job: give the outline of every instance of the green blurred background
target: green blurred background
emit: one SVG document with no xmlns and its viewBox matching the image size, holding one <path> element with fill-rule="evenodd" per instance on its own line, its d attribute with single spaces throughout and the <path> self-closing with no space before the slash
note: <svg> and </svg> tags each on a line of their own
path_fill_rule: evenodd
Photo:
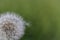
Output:
<svg viewBox="0 0 60 40">
<path fill-rule="evenodd" d="M 21 39 L 22 40 L 60 40 L 60 0 L 0 0 L 0 13 L 5 12 L 9 12 L 7 11 L 12 12 L 14 12 L 22 16 L 23 16 L 24 20 L 31 22 L 31 26 L 30 27 L 26 27 L 25 34 Z"/>
</svg>

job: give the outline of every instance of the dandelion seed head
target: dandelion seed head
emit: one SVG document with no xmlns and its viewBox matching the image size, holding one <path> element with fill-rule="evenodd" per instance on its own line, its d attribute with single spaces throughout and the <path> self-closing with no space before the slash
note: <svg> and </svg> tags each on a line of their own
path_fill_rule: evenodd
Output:
<svg viewBox="0 0 60 40">
<path fill-rule="evenodd" d="M 0 40 L 16 40 L 21 39 L 22 36 L 23 38 L 25 28 L 25 24 L 26 26 L 25 22 L 21 16 L 19 16 L 12 12 L 13 13 L 8 12 L 4 14 L 1 14 L 0 17 Z"/>
</svg>

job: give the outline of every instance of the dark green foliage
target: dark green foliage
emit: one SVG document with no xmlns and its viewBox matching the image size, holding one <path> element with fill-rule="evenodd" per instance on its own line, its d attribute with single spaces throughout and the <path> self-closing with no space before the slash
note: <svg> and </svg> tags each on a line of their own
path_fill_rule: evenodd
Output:
<svg viewBox="0 0 60 40">
<path fill-rule="evenodd" d="M 27 27 L 25 31 L 25 34 L 21 40 L 60 40 L 60 1 L 58 0 L 0 0 L 0 13 L 9 11 L 10 12 L 14 12 L 19 13 L 19 15 L 23 16 L 25 20 L 31 22 L 32 26 L 31 24 L 31 27 Z"/>
</svg>

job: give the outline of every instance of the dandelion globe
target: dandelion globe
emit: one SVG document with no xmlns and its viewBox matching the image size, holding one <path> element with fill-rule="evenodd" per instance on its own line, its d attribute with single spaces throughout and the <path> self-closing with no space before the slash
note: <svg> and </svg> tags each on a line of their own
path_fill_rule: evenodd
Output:
<svg viewBox="0 0 60 40">
<path fill-rule="evenodd" d="M 0 40 L 16 40 L 21 39 L 22 36 L 23 38 L 25 27 L 25 22 L 21 16 L 19 16 L 12 12 L 13 13 L 8 12 L 6 13 L 4 13 L 0 15 Z"/>
</svg>

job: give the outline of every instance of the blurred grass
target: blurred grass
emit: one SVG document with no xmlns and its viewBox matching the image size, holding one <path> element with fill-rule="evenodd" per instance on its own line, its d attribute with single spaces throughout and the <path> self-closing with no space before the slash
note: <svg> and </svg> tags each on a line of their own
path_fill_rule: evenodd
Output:
<svg viewBox="0 0 60 40">
<path fill-rule="evenodd" d="M 15 12 L 20 14 L 18 15 L 22 15 L 26 21 L 31 21 L 32 22 L 32 26 L 28 28 L 27 26 L 25 34 L 21 40 L 60 40 L 60 0 L 0 0 L 0 13 L 10 11 L 11 12 Z"/>
</svg>

